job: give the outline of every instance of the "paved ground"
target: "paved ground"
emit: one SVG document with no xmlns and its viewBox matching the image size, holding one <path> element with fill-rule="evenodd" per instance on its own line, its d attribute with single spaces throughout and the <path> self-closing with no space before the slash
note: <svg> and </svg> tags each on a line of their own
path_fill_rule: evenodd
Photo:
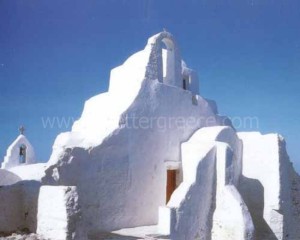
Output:
<svg viewBox="0 0 300 240">
<path fill-rule="evenodd" d="M 42 237 L 35 234 L 14 234 L 16 233 L 13 234 L 9 236 L 4 237 L 0 237 L 0 240 L 46 240 L 48 239 L 42 238 Z"/>
<path fill-rule="evenodd" d="M 166 240 L 170 238 L 167 236 L 158 235 L 157 226 L 142 226 L 144 227 L 131 228 L 123 229 L 116 231 L 115 231 L 108 233 L 103 233 L 98 235 L 90 240 Z M 0 237 L 0 240 L 50 240 L 41 237 L 36 234 L 25 234 L 19 233 L 17 234 L 15 233 L 11 235 L 4 237 Z"/>
<path fill-rule="evenodd" d="M 93 240 L 145 240 L 165 240 L 169 239 L 169 237 L 158 234 L 158 230 L 156 225 L 152 225 L 154 226 L 145 226 L 133 228 L 129 228 L 123 229 L 109 233 L 104 233 L 97 236 L 96 238 L 92 239 Z"/>
</svg>

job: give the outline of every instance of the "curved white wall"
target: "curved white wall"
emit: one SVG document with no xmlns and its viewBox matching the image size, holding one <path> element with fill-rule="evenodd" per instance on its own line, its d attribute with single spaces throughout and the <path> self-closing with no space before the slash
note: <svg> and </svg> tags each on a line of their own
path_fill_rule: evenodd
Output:
<svg viewBox="0 0 300 240">
<path fill-rule="evenodd" d="M 17 175 L 9 171 L 2 169 L 0 169 L 0 186 L 10 185 L 15 183 L 21 180 L 21 178 Z"/>
<path fill-rule="evenodd" d="M 188 141 L 182 144 L 182 159 L 183 181 L 172 195 L 170 200 L 166 207 L 161 207 L 159 217 L 159 229 L 162 234 L 170 234 L 172 239 L 176 240 L 183 239 L 187 240 L 194 239 L 228 239 L 237 240 L 246 239 L 250 240 L 254 239 L 254 228 L 249 211 L 241 196 L 236 188 L 241 172 L 241 144 L 234 130 L 229 127 L 215 126 L 217 127 L 206 127 L 198 130 L 190 137 Z M 229 214 L 230 211 L 235 214 Z"/>
<path fill-rule="evenodd" d="M 166 168 L 165 161 L 181 162 L 180 144 L 185 141 L 198 129 L 205 126 L 213 126 L 222 124 L 222 118 L 216 114 L 210 103 L 200 96 L 194 99 L 192 92 L 183 89 L 181 83 L 171 85 L 160 82 L 157 73 L 162 71 L 162 66 L 153 57 L 161 43 L 155 37 L 154 42 L 150 39 L 145 49 L 129 58 L 124 64 L 112 71 L 109 92 L 92 98 L 86 102 L 82 116 L 74 125 L 71 132 L 62 134 L 56 139 L 52 156 L 48 164 L 47 174 L 43 182 L 49 184 L 76 185 L 83 202 L 83 214 L 87 228 L 91 234 L 101 231 L 113 230 L 124 227 L 132 227 L 157 223 L 158 208 L 166 202 Z M 154 76 L 152 70 L 156 71 L 156 78 L 151 78 Z M 181 77 L 181 64 L 179 73 Z"/>
</svg>

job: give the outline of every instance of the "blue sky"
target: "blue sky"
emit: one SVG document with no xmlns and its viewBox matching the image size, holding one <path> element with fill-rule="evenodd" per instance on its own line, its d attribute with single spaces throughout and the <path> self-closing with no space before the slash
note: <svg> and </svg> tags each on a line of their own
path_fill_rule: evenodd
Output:
<svg viewBox="0 0 300 240">
<path fill-rule="evenodd" d="M 85 100 L 99 93 L 107 90 L 110 69 L 119 65 L 129 56 L 144 47 L 149 37 L 165 28 L 173 34 L 179 43 L 182 55 L 188 65 L 198 72 L 200 80 L 200 92 L 202 96 L 216 100 L 221 114 L 235 118 L 256 117 L 259 122 L 258 126 L 251 127 L 247 125 L 237 129 L 259 131 L 263 133 L 279 132 L 286 138 L 289 154 L 297 169 L 300 170 L 299 144 L 300 136 L 300 93 L 300 2 L 296 0 L 246 0 L 242 1 L 208 0 L 92 0 L 85 1 L 68 0 L 0 0 L 0 155 L 4 157 L 6 149 L 18 134 L 18 128 L 22 123 L 27 128 L 26 134 L 34 146 L 39 159 L 44 161 L 48 160 L 55 137 L 61 132 L 69 130 L 71 126 L 62 126 L 44 127 L 45 119 L 65 118 L 68 123 L 80 116 Z"/>
</svg>

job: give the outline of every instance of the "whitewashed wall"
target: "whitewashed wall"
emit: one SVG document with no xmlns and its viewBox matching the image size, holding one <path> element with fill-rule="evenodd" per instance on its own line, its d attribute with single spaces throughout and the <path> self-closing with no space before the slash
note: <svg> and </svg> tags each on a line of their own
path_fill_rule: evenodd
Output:
<svg viewBox="0 0 300 240">
<path fill-rule="evenodd" d="M 248 205 L 253 218 L 256 229 L 258 239 L 268 238 L 287 239 L 294 239 L 299 238 L 300 234 L 298 227 L 300 223 L 299 214 L 299 194 L 296 194 L 300 188 L 298 178 L 293 169 L 286 152 L 284 139 L 279 134 L 269 134 L 263 135 L 257 132 L 249 133 L 244 132 L 238 134 L 243 142 L 243 178 L 239 187 L 243 197 Z"/>
<path fill-rule="evenodd" d="M 22 230 L 25 228 L 32 232 L 36 232 L 37 220 L 37 205 L 38 197 L 39 193 L 40 183 L 33 181 L 24 181 L 8 186 L 4 186 L 0 188 L 0 232 L 9 233 L 15 232 L 18 230 Z"/>
<path fill-rule="evenodd" d="M 56 140 L 46 176 L 42 182 L 49 184 L 76 185 L 83 204 L 83 217 L 91 234 L 95 234 L 100 231 L 158 223 L 158 207 L 165 204 L 166 186 L 166 170 L 165 161 L 181 161 L 180 144 L 191 136 L 195 130 L 205 126 L 221 125 L 223 118 L 219 117 L 208 101 L 199 96 L 193 100 L 193 93 L 182 89 L 182 83 L 176 82 L 166 84 L 153 76 L 159 76 L 162 72 L 162 65 L 157 65 L 160 42 L 160 37 L 168 37 L 164 33 L 151 40 L 144 50 L 132 56 L 121 66 L 112 71 L 109 93 L 102 94 L 93 98 L 86 102 L 82 117 L 75 123 L 71 132 L 60 135 Z M 178 76 L 177 80 L 182 80 L 182 76 Z M 175 72 L 181 75 L 181 70 Z M 137 68 L 137 75 L 133 72 Z"/>
<path fill-rule="evenodd" d="M 21 180 L 21 178 L 17 175 L 7 170 L 1 169 L 0 170 L 0 186 L 10 185 L 15 183 Z"/>
<path fill-rule="evenodd" d="M 206 127 L 196 131 L 188 141 L 182 144 L 182 157 L 183 181 L 173 194 L 167 206 L 160 208 L 159 229 L 162 234 L 170 234 L 172 239 L 176 240 L 183 239 L 187 240 L 192 239 L 228 239 L 237 240 L 246 239 L 250 240 L 254 239 L 254 228 L 251 217 L 246 205 L 243 200 L 236 187 L 239 181 L 242 166 L 241 157 L 241 142 L 232 128 L 216 126 L 217 127 Z"/>
</svg>

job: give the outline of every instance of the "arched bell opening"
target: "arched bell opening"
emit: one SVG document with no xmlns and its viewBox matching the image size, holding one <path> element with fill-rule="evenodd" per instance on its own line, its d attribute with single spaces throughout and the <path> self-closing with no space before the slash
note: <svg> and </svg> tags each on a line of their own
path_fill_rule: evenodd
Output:
<svg viewBox="0 0 300 240">
<path fill-rule="evenodd" d="M 26 154 L 27 148 L 25 144 L 21 144 L 19 148 L 19 163 L 24 164 L 22 163 L 26 163 Z"/>
<path fill-rule="evenodd" d="M 168 38 L 163 38 L 161 41 L 161 47 L 162 55 L 161 53 L 162 59 L 162 69 L 163 75 L 162 73 L 163 79 L 163 83 L 170 85 L 173 83 L 175 78 L 176 78 L 175 73 L 175 53 L 174 44 L 172 40 Z"/>
</svg>

